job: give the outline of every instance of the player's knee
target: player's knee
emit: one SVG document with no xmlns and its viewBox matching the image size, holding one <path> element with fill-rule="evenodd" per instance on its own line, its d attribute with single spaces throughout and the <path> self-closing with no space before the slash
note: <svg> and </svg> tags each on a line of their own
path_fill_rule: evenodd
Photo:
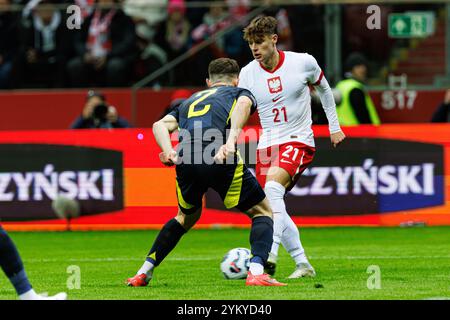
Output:
<svg viewBox="0 0 450 320">
<path fill-rule="evenodd" d="M 201 215 L 201 208 L 194 211 L 189 214 L 184 213 L 180 208 L 179 208 L 177 216 L 175 218 L 183 227 L 186 231 L 190 230 L 195 224 L 199 219 Z"/>
<path fill-rule="evenodd" d="M 279 167 L 274 166 L 270 167 L 267 173 L 265 188 L 269 182 L 275 182 L 281 185 L 285 188 L 287 188 L 292 183 L 292 179 L 289 173 L 284 169 Z"/>
<path fill-rule="evenodd" d="M 276 200 L 283 200 L 286 190 L 284 186 L 278 182 L 274 181 L 267 181 L 264 189 L 267 196 L 271 201 Z"/>
<path fill-rule="evenodd" d="M 246 211 L 247 215 L 251 218 L 254 218 L 260 216 L 266 216 L 272 218 L 273 218 L 272 210 L 271 209 L 268 201 L 266 197 L 265 199 L 250 209 Z"/>
<path fill-rule="evenodd" d="M 265 192 L 270 203 L 271 209 L 275 212 L 280 214 L 286 212 L 286 206 L 284 201 L 285 189 L 282 185 L 278 183 L 273 181 L 269 181 L 266 185 L 265 188 Z"/>
</svg>

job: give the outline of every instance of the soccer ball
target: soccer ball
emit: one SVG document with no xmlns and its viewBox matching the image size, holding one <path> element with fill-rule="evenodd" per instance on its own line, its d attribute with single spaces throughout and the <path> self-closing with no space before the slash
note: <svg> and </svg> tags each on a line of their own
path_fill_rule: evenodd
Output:
<svg viewBox="0 0 450 320">
<path fill-rule="evenodd" d="M 234 248 L 229 251 L 224 257 L 221 263 L 220 268 L 223 274 L 226 279 L 241 279 L 246 278 L 249 268 L 251 251 L 246 248 Z"/>
</svg>

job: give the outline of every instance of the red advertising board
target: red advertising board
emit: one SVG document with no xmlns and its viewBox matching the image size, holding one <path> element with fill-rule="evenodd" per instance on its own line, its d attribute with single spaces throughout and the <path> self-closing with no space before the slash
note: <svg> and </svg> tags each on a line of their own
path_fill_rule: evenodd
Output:
<svg viewBox="0 0 450 320">
<path fill-rule="evenodd" d="M 81 216 L 70 222 L 73 230 L 122 229 L 158 228 L 176 214 L 175 171 L 160 164 L 158 158 L 159 149 L 149 129 L 104 130 L 23 131 L 17 132 L 0 132 L 0 146 L 3 156 L 0 172 L 0 218 L 4 227 L 11 230 L 65 230 L 66 222 L 57 218 L 51 207 L 52 200 L 61 193 L 80 202 Z M 363 225 L 368 226 L 395 226 L 404 223 L 424 223 L 430 225 L 450 225 L 450 125 L 400 125 L 364 126 L 344 128 L 348 138 L 343 147 L 333 150 L 329 143 L 327 126 L 314 127 L 318 151 L 312 165 L 286 198 L 288 209 L 295 222 L 303 226 Z M 197 227 L 231 226 L 248 227 L 250 221 L 244 214 L 225 210 L 208 194 L 205 200 L 205 209 Z M 254 146 L 259 134 L 259 128 L 249 127 L 244 134 L 252 138 L 241 141 Z"/>
<path fill-rule="evenodd" d="M 23 90 L 7 91 L 0 91 L 0 105 L 2 117 L 0 117 L 0 131 L 19 130 L 59 130 L 68 129 L 73 121 L 80 115 L 85 102 L 87 90 L 77 90 L 27 91 Z M 371 91 L 370 95 L 373 100 L 379 114 L 382 123 L 425 123 L 430 122 L 433 113 L 444 98 L 445 90 L 386 90 L 384 91 Z M 128 120 L 135 127 L 145 127 L 150 128 L 153 122 L 157 120 L 164 110 L 170 103 L 174 89 L 153 90 L 149 89 L 140 89 L 134 96 L 130 89 L 105 89 L 101 91 L 106 95 L 108 103 L 115 106 L 121 116 Z M 259 123 L 258 116 L 254 115 L 250 120 L 250 124 L 255 125 Z M 198 89 L 191 88 L 192 93 Z"/>
<path fill-rule="evenodd" d="M 445 92 L 444 90 L 423 90 L 401 89 L 397 89 L 395 90 L 371 91 L 370 95 L 377 109 L 382 123 L 424 123 L 431 122 L 432 115 L 443 101 Z"/>
</svg>

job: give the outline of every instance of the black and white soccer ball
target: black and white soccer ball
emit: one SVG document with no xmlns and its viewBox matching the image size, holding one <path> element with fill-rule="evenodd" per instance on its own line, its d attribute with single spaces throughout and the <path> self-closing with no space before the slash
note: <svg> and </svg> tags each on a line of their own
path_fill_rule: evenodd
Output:
<svg viewBox="0 0 450 320">
<path fill-rule="evenodd" d="M 246 248 L 234 248 L 229 251 L 224 257 L 221 263 L 220 268 L 223 274 L 226 279 L 241 279 L 246 278 L 250 263 L 250 259 L 251 251 Z"/>
</svg>

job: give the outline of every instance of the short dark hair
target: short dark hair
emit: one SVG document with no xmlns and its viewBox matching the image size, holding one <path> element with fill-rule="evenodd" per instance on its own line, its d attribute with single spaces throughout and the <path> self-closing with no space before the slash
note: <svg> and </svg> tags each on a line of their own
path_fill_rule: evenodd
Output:
<svg viewBox="0 0 450 320">
<path fill-rule="evenodd" d="M 274 17 L 268 16 L 263 16 L 261 17 L 257 17 L 253 19 L 247 27 L 243 29 L 244 35 L 244 39 L 248 42 L 262 42 L 266 36 L 270 36 L 277 33 L 277 21 Z"/>
<path fill-rule="evenodd" d="M 368 67 L 368 62 L 366 58 L 362 53 L 358 52 L 354 52 L 350 54 L 345 61 L 344 66 L 345 71 L 347 71 L 351 72 L 353 68 L 359 65 L 366 65 L 364 66 Z"/>
<path fill-rule="evenodd" d="M 236 60 L 228 58 L 219 58 L 210 62 L 208 69 L 209 79 L 214 82 L 220 80 L 228 81 L 235 77 L 239 75 L 240 68 Z"/>
</svg>

